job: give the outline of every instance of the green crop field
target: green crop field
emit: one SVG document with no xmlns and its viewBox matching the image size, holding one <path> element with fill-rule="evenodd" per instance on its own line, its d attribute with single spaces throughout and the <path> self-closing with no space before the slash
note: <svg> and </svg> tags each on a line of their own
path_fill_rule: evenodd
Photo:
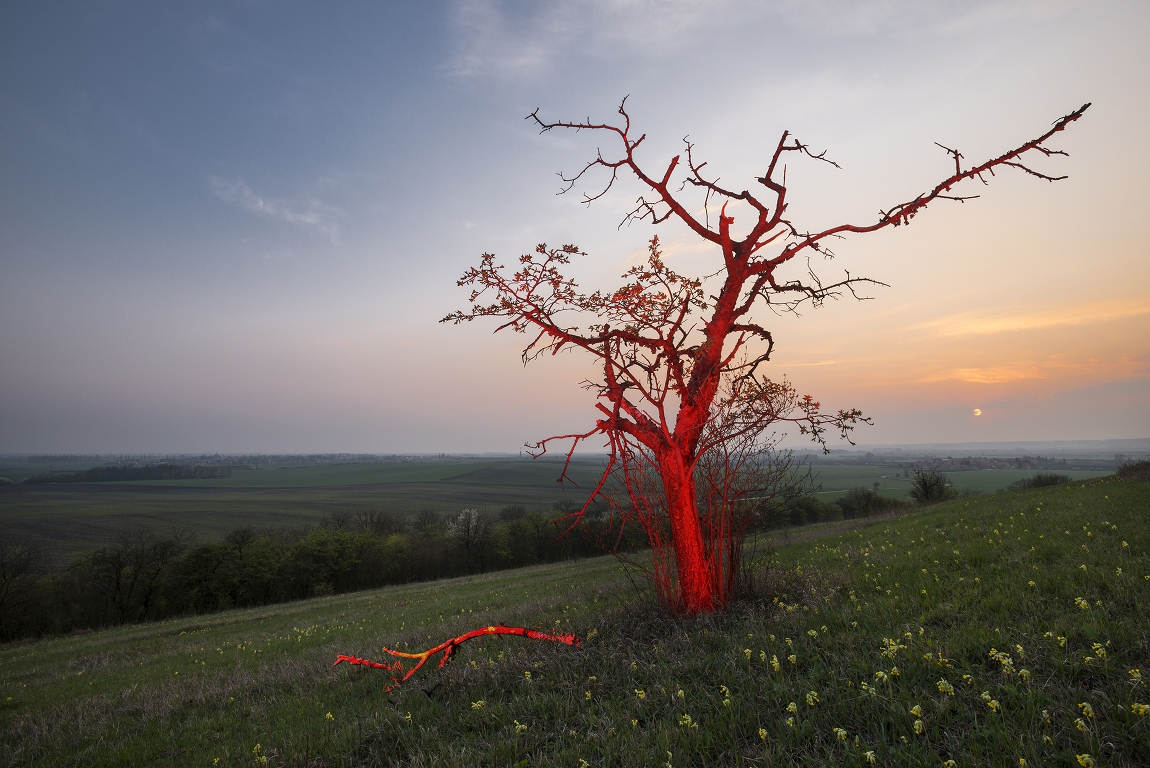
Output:
<svg viewBox="0 0 1150 768">
<path fill-rule="evenodd" d="M 845 521 L 802 529 L 804 540 L 765 549 L 755 596 L 721 617 L 669 620 L 632 586 L 613 559 L 602 558 L 0 646 L 0 759 L 6 765 L 435 766 L 726 766 L 737 765 L 950 766 L 1144 766 L 1150 758 L 1150 484 L 1109 478 L 1029 491 L 961 499 L 880 521 Z M 463 631 L 497 622 L 571 630 L 585 640 L 581 649 L 509 638 L 469 642 L 442 671 L 429 666 L 401 688 L 386 694 L 387 672 L 331 663 L 339 653 L 381 660 L 381 645 L 422 650 Z"/>
<path fill-rule="evenodd" d="M 442 513 L 455 513 L 465 507 L 486 508 L 495 513 L 505 505 L 520 504 L 532 509 L 548 509 L 558 500 L 584 501 L 602 466 L 599 458 L 574 461 L 570 474 L 579 486 L 557 484 L 562 465 L 559 461 L 484 460 L 371 463 L 323 465 L 284 465 L 280 468 L 237 471 L 231 479 L 0 486 L 0 524 L 7 535 L 40 543 L 60 565 L 71 557 L 112 541 L 119 533 L 134 526 L 147 525 L 160 529 L 189 528 L 202 540 L 219 539 L 228 532 L 246 526 L 261 528 L 315 527 L 329 513 L 385 509 L 402 518 L 428 507 Z"/>
<path fill-rule="evenodd" d="M 850 488 L 873 488 L 874 483 L 879 483 L 879 493 L 895 497 L 905 497 L 911 486 L 912 477 L 903 477 L 903 471 L 887 466 L 847 465 L 831 465 L 817 464 L 812 467 L 812 476 L 816 486 L 821 486 L 817 492 L 818 498 L 828 502 L 843 497 Z M 983 493 L 993 493 L 1008 486 L 1015 481 L 1033 477 L 1036 470 L 989 469 L 991 470 L 955 471 L 946 473 L 957 491 L 973 491 Z M 1079 480 L 1103 477 L 1110 473 L 1100 471 L 1060 470 L 1058 474 L 1064 474 L 1075 480 Z"/>
</svg>

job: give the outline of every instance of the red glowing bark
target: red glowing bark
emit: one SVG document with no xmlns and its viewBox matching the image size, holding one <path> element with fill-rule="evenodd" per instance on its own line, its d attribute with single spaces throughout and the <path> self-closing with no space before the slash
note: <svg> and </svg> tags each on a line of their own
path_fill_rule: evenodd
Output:
<svg viewBox="0 0 1150 768">
<path fill-rule="evenodd" d="M 593 430 L 548 438 L 533 446 L 542 455 L 552 440 L 571 440 L 567 462 L 581 442 L 600 434 L 610 449 L 609 464 L 587 503 L 609 494 L 609 479 L 621 476 L 632 518 L 639 520 L 650 538 L 659 566 L 662 536 L 669 536 L 674 582 L 660 591 L 672 611 L 695 614 L 723 608 L 730 596 L 730 580 L 723 576 L 723 548 L 714 531 L 733 532 L 728 524 L 710 525 L 700 510 L 697 478 L 701 460 L 731 439 L 754 441 L 774 425 L 790 423 L 823 445 L 826 430 L 836 429 L 844 439 L 863 416 L 857 409 L 826 413 L 809 395 L 800 399 L 789 385 L 757 376 L 758 365 L 769 361 L 775 339 L 753 316 L 756 306 L 791 312 L 808 300 L 815 306 L 848 290 L 878 281 L 849 275 L 824 285 L 810 266 L 811 255 L 833 256 L 825 244 L 829 239 L 905 225 L 936 198 L 963 201 L 976 197 L 950 194 L 958 183 L 975 179 L 985 182 L 999 167 L 1012 167 L 1048 181 L 1060 180 L 1027 167 L 1028 152 L 1047 157 L 1066 154 L 1043 144 L 1082 115 L 1089 104 L 1060 119 L 1044 134 L 986 162 L 963 170 L 960 152 L 942 147 L 955 163 L 954 172 L 925 193 L 880 212 L 876 222 L 861 225 L 843 224 L 815 232 L 801 231 L 786 216 L 786 169 L 778 166 L 787 152 L 839 166 L 783 132 L 764 175 L 756 179 L 773 199 L 762 202 L 747 190 L 736 192 L 702 176 L 705 164 L 693 159 L 693 145 L 686 141 L 684 169 L 679 155 L 672 158 L 662 173 L 648 174 L 635 156 L 646 135 L 632 140 L 630 118 L 623 103 L 619 109 L 623 125 L 541 121 L 537 111 L 529 116 L 545 132 L 558 128 L 604 133 L 620 141 L 618 159 L 607 159 L 602 150 L 574 176 L 563 177 L 565 193 L 597 167 L 610 173 L 604 188 L 583 198 L 587 204 L 605 195 L 623 171 L 635 177 L 648 191 L 622 223 L 648 218 L 656 225 L 674 216 L 692 232 L 718 249 L 722 260 L 710 278 L 687 278 L 664 265 L 657 236 L 651 240 L 647 262 L 624 273 L 624 286 L 612 292 L 584 294 L 563 271 L 572 256 L 586 256 L 574 244 L 550 249 L 544 244 L 520 258 L 517 270 L 508 276 L 489 253 L 458 282 L 472 287 L 470 311 L 457 311 L 443 319 L 457 323 L 481 317 L 500 317 L 505 328 L 534 334 L 523 353 L 524 362 L 569 347 L 582 349 L 600 360 L 604 379 L 589 385 L 597 392 L 599 415 Z M 728 204 L 748 206 L 752 224 L 741 238 L 734 236 Z M 806 276 L 791 279 L 780 272 L 799 256 L 807 256 Z M 701 207 L 683 202 L 679 193 L 690 186 L 702 192 Z M 709 219 L 713 199 L 722 200 L 715 228 Z M 583 328 L 567 319 L 581 315 L 590 318 Z M 573 516 L 572 525 L 586 512 L 587 505 Z"/>
<path fill-rule="evenodd" d="M 346 663 L 391 671 L 404 672 L 403 677 L 392 677 L 394 685 L 388 686 L 385 690 L 389 691 L 405 682 L 427 662 L 435 654 L 442 652 L 443 656 L 437 668 L 444 667 L 458 647 L 469 640 L 488 635 L 512 635 L 534 640 L 556 642 L 581 648 L 581 643 L 573 634 L 567 633 L 552 634 L 522 627 L 510 627 L 502 625 L 495 625 L 476 629 L 450 639 L 434 647 L 419 653 L 409 653 L 386 648 L 381 649 L 386 653 L 397 658 L 391 665 L 375 662 L 349 655 L 339 655 L 333 666 Z M 405 671 L 402 659 L 418 660 L 416 664 Z"/>
</svg>

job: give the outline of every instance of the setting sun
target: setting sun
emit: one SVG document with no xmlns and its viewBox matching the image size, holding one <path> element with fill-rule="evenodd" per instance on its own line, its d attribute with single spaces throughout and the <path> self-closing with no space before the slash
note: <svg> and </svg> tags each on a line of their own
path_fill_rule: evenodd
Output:
<svg viewBox="0 0 1150 768">
<path fill-rule="evenodd" d="M 977 417 L 981 415 L 982 413 L 981 409 L 977 408 L 976 407 L 973 411 L 973 415 Z"/>
</svg>

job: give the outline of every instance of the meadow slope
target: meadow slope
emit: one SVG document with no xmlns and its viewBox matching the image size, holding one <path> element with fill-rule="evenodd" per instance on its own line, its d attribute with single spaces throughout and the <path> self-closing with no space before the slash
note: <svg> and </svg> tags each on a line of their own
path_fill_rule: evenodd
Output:
<svg viewBox="0 0 1150 768">
<path fill-rule="evenodd" d="M 603 558 L 0 646 L 0 761 L 5 765 L 485 765 L 576 766 L 831 765 L 1150 765 L 1150 602 L 1150 484 L 1108 478 L 1018 493 L 960 499 L 892 519 L 830 524 L 819 536 L 765 551 L 756 595 L 722 617 L 669 620 L 633 589 L 614 559 Z M 586 639 L 581 650 L 508 638 L 469 643 L 444 670 L 427 670 L 395 692 L 383 693 L 387 673 L 330 664 L 341 652 L 379 659 L 381 644 L 420 650 L 468 629 L 498 622 L 563 628 Z"/>
</svg>

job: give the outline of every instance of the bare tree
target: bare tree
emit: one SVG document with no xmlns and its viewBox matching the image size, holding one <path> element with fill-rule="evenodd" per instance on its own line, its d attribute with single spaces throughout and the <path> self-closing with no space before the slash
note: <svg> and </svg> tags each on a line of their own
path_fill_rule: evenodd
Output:
<svg viewBox="0 0 1150 768">
<path fill-rule="evenodd" d="M 491 536 L 494 520 L 488 513 L 469 508 L 461 511 L 459 515 L 448 524 L 448 534 L 458 545 L 463 551 L 468 574 L 472 571 L 472 563 L 477 560 L 482 571 L 484 550 L 488 543 Z"/>
<path fill-rule="evenodd" d="M 692 614 L 720 609 L 726 599 L 716 588 L 716 547 L 708 543 L 700 513 L 696 469 L 708 446 L 708 427 L 723 409 L 722 388 L 752 382 L 769 396 L 745 430 L 750 435 L 790 423 L 822 444 L 829 429 L 845 437 L 864 418 L 857 409 L 826 413 L 812 396 L 798 397 L 788 383 L 771 382 L 756 373 L 773 351 L 775 339 L 759 318 L 762 310 L 793 311 L 808 302 L 814 305 L 876 281 L 849 274 L 825 282 L 811 265 L 812 256 L 830 257 L 830 240 L 905 225 L 936 199 L 967 201 L 976 195 L 959 195 L 955 188 L 967 181 L 986 181 L 1000 169 L 1013 168 L 1049 182 L 1061 179 L 1030 167 L 1031 158 L 1066 154 L 1044 145 L 1083 114 L 1088 104 L 1056 121 L 1047 132 L 979 165 L 964 166 L 961 152 L 943 146 L 954 169 L 932 189 L 881 211 L 871 223 L 842 224 L 812 233 L 788 218 L 786 156 L 838 165 L 784 131 L 762 176 L 756 177 L 760 192 L 723 186 L 695 156 L 695 146 L 685 140 L 685 148 L 658 171 L 649 171 L 636 156 L 647 135 L 634 136 L 624 100 L 618 124 L 542 120 L 537 110 L 527 117 L 544 132 L 562 128 L 605 136 L 616 149 L 602 149 L 574 175 L 562 176 L 565 193 L 600 170 L 607 180 L 583 197 L 588 204 L 602 197 L 623 176 L 633 177 L 644 190 L 622 223 L 647 220 L 656 225 L 674 218 L 719 251 L 713 274 L 706 278 L 678 275 L 664 263 L 657 236 L 652 238 L 646 263 L 627 271 L 620 289 L 584 293 L 565 272 L 571 258 L 586 256 L 575 244 L 553 249 L 542 243 L 509 273 L 489 252 L 458 283 L 472 288 L 470 310 L 450 313 L 444 320 L 457 323 L 481 317 L 502 318 L 500 327 L 531 335 L 522 354 L 525 362 L 567 347 L 581 349 L 598 359 L 603 378 L 587 384 L 598 396 L 595 427 L 585 432 L 551 437 L 533 446 L 538 456 L 555 440 L 569 440 L 568 458 L 585 439 L 603 437 L 612 455 L 589 505 L 618 470 L 627 478 L 640 478 L 643 461 L 653 467 L 666 513 L 676 581 L 674 610 Z M 751 222 L 740 234 L 733 230 L 735 209 L 742 207 Z M 805 266 L 801 277 L 785 277 L 785 268 L 797 261 Z M 683 193 L 693 191 L 702 195 L 698 206 Z"/>
</svg>

